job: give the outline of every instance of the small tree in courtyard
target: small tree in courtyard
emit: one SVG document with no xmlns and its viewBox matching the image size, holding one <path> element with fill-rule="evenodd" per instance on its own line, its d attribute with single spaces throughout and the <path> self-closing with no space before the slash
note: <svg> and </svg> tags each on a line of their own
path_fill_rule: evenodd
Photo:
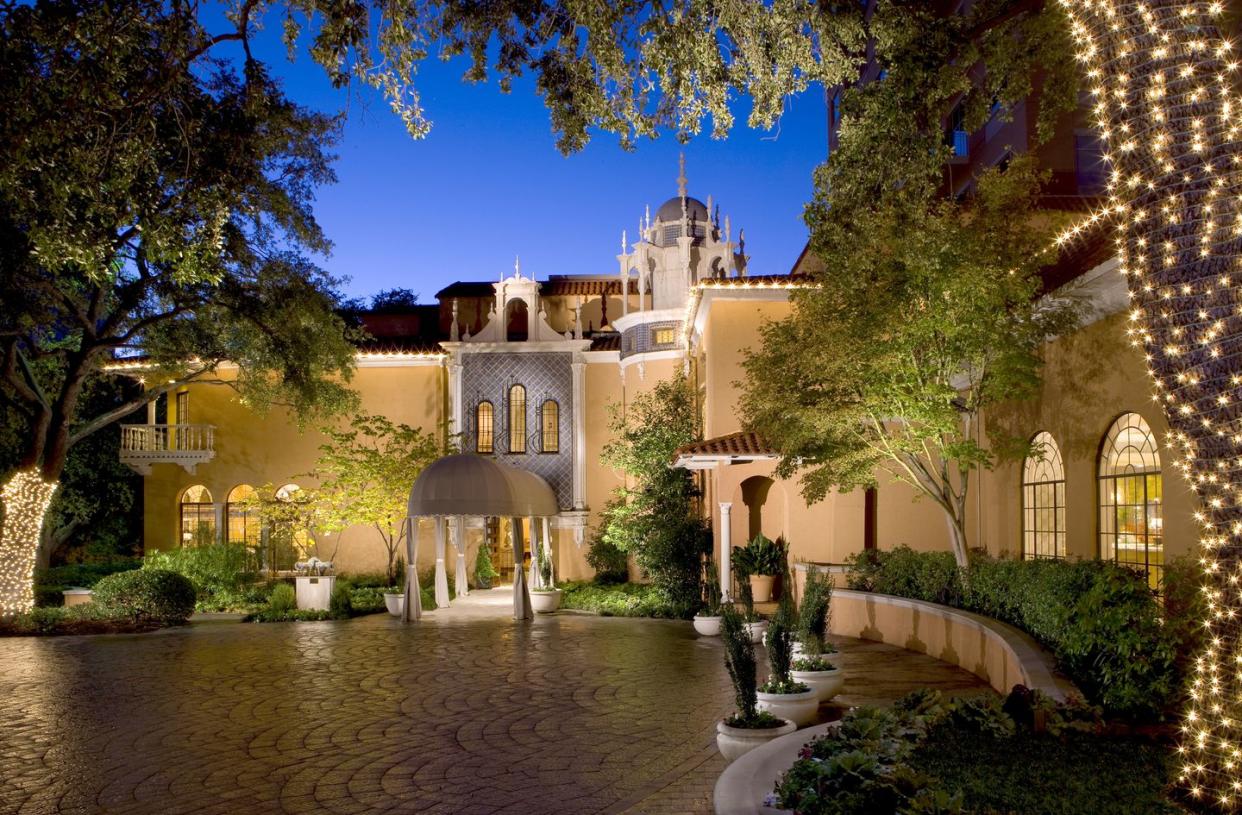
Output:
<svg viewBox="0 0 1242 815">
<path fill-rule="evenodd" d="M 340 532 L 355 524 L 373 526 L 380 535 L 387 554 L 386 574 L 391 585 L 397 578 L 396 557 L 408 533 L 407 504 L 411 487 L 423 469 L 443 453 L 443 447 L 436 438 L 420 429 L 392 422 L 383 416 L 364 416 L 352 419 L 348 430 L 326 429 L 327 442 L 320 447 L 320 455 L 314 475 L 321 480 L 320 493 L 323 498 L 327 529 Z"/>
<path fill-rule="evenodd" d="M 841 211 L 821 198 L 808 215 L 815 225 L 813 244 L 825 264 L 812 289 L 797 293 L 791 318 L 764 327 L 761 346 L 746 359 L 742 411 L 747 424 L 774 444 L 782 455 L 777 471 L 784 477 L 801 472 L 804 496 L 811 501 L 821 500 L 829 490 L 872 486 L 879 470 L 906 484 L 942 509 L 957 563 L 967 564 L 966 510 L 972 472 L 995 464 L 998 449 L 1014 449 L 1009 440 L 983 438 L 979 414 L 990 406 L 1031 396 L 1038 387 L 1042 348 L 1049 336 L 1070 326 L 1070 309 L 1038 300 L 1040 252 L 1049 240 L 1050 220 L 1036 212 L 1039 178 L 1029 158 L 1018 158 L 1005 170 L 991 170 L 978 179 L 977 191 L 964 202 L 940 198 L 930 186 L 920 198 L 904 187 L 862 213 Z"/>
<path fill-rule="evenodd" d="M 616 499 L 605 510 L 603 539 L 623 552 L 633 553 L 639 567 L 688 615 L 699 606 L 701 557 L 710 551 L 710 534 L 695 510 L 696 487 L 689 471 L 671 466 L 676 448 L 700 438 L 694 394 L 685 376 L 679 374 L 636 398 L 623 410 L 613 405 L 611 425 L 613 440 L 603 449 L 603 462 L 625 473 L 628 483 L 614 491 Z"/>
</svg>

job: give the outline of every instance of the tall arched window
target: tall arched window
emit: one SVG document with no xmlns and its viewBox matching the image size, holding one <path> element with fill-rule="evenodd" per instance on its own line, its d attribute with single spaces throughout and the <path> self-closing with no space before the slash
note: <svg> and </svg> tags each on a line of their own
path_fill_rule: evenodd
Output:
<svg viewBox="0 0 1242 815">
<path fill-rule="evenodd" d="M 521 454 L 526 452 L 526 391 L 523 385 L 515 384 L 509 388 L 508 410 L 509 426 L 509 439 L 508 452 Z"/>
<path fill-rule="evenodd" d="M 235 487 L 228 493 L 226 502 L 227 538 L 228 543 L 240 543 L 253 547 L 258 546 L 260 542 L 260 521 L 256 511 L 247 503 L 254 500 L 255 490 L 249 485 L 243 484 Z"/>
<path fill-rule="evenodd" d="M 541 407 L 541 448 L 543 453 L 559 453 L 559 404 L 553 400 L 546 400 Z"/>
<path fill-rule="evenodd" d="M 215 543 L 215 509 L 212 496 L 209 490 L 203 485 L 194 485 L 187 488 L 182 494 L 179 503 L 180 545 L 203 545 Z"/>
<path fill-rule="evenodd" d="M 296 506 L 283 513 L 284 519 L 270 524 L 267 551 L 263 559 L 266 567 L 271 572 L 291 571 L 298 560 L 304 558 L 311 549 L 312 542 L 307 526 L 310 521 L 309 513 L 299 511 Z M 299 505 L 304 503 L 309 498 L 296 483 L 288 483 L 275 491 L 274 496 L 276 501 Z"/>
<path fill-rule="evenodd" d="M 1100 557 L 1143 571 L 1153 590 L 1159 590 L 1163 571 L 1162 483 L 1160 458 L 1154 435 L 1145 420 L 1136 413 L 1127 413 L 1118 418 L 1109 429 L 1101 449 L 1098 474 L 1100 489 Z"/>
<path fill-rule="evenodd" d="M 1040 432 L 1030 441 L 1035 452 L 1024 460 L 1022 476 L 1022 507 L 1023 557 L 1028 559 L 1037 558 L 1064 558 L 1066 553 L 1065 479 L 1062 460 L 1056 442 L 1049 432 Z"/>
<path fill-rule="evenodd" d="M 494 452 L 494 414 L 492 402 L 482 401 L 476 407 L 475 427 L 476 433 L 475 444 L 476 452 L 480 454 L 490 454 Z"/>
</svg>

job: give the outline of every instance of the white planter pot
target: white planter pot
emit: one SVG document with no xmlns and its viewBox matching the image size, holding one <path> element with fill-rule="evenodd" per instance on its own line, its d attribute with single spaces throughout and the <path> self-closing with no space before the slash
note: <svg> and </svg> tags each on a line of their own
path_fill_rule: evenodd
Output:
<svg viewBox="0 0 1242 815">
<path fill-rule="evenodd" d="M 820 702 L 827 701 L 833 698 L 842 688 L 844 684 L 844 675 L 841 669 L 837 668 L 829 671 L 807 671 L 791 670 L 791 676 L 794 681 L 803 683 L 811 687 L 815 691 Z"/>
<path fill-rule="evenodd" d="M 793 721 L 799 728 L 816 722 L 819 704 L 817 692 L 812 689 L 804 692 L 788 694 L 758 693 L 758 710 L 766 711 L 777 717 Z"/>
<path fill-rule="evenodd" d="M 387 610 L 390 615 L 399 617 L 402 613 L 404 604 L 404 593 L 384 593 L 384 599 Z"/>
<path fill-rule="evenodd" d="M 797 729 L 797 725 L 790 720 L 777 727 L 755 729 L 730 727 L 722 721 L 717 723 L 717 743 L 719 751 L 727 761 L 732 761 L 745 753 L 774 739 L 792 733 Z"/>
<path fill-rule="evenodd" d="M 768 627 L 768 623 L 765 619 L 757 622 L 743 623 L 743 626 L 750 636 L 752 643 L 762 643 Z"/>
<path fill-rule="evenodd" d="M 530 597 L 532 610 L 537 613 L 552 613 L 558 610 L 561 600 L 563 594 L 563 590 L 557 589 L 547 591 L 530 591 Z"/>
<path fill-rule="evenodd" d="M 693 620 L 694 628 L 699 635 L 707 637 L 716 636 L 720 636 L 722 616 L 702 616 L 696 615 Z"/>
</svg>

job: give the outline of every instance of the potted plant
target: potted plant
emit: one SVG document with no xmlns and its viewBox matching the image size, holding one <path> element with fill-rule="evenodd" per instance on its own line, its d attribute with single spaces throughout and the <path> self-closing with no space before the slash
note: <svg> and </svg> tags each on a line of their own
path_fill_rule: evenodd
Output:
<svg viewBox="0 0 1242 815">
<path fill-rule="evenodd" d="M 797 617 L 798 636 L 801 646 L 801 654 L 795 654 L 791 671 L 792 679 L 807 685 L 817 692 L 819 702 L 826 701 L 834 697 L 841 689 L 844 683 L 844 673 L 826 658 L 826 654 L 835 653 L 835 649 L 826 641 L 830 617 L 830 603 L 834 584 L 832 578 L 813 567 L 809 567 Z"/>
<path fill-rule="evenodd" d="M 725 647 L 725 662 L 734 688 L 736 705 L 735 714 L 717 723 L 717 746 L 726 760 L 731 761 L 752 749 L 778 737 L 796 731 L 796 724 L 758 709 L 756 667 L 753 642 L 744 630 L 741 617 L 732 607 L 724 606 L 722 610 L 722 630 Z"/>
<path fill-rule="evenodd" d="M 754 600 L 749 581 L 743 578 L 739 580 L 738 591 L 744 609 L 742 621 L 743 628 L 750 638 L 752 643 L 758 643 L 762 641 L 767 630 L 768 622 L 758 615 L 754 608 Z"/>
<path fill-rule="evenodd" d="M 767 647 L 771 672 L 768 681 L 757 690 L 757 702 L 759 709 L 767 711 L 780 718 L 791 720 L 799 727 L 815 723 L 819 704 L 818 693 L 809 686 L 794 679 L 791 675 L 792 645 L 791 625 L 794 621 L 792 599 L 785 599 L 770 626 L 767 638 Z"/>
<path fill-rule="evenodd" d="M 499 572 L 495 568 L 490 555 L 490 548 L 488 542 L 484 541 L 480 546 L 476 559 L 475 568 L 475 581 L 477 589 L 490 589 L 492 585 L 492 580 L 499 576 Z"/>
<path fill-rule="evenodd" d="M 539 586 L 531 589 L 530 593 L 532 610 L 537 613 L 552 613 L 558 610 L 564 592 L 554 586 L 551 562 L 541 545 L 535 553 L 537 567 L 540 578 Z"/>
<path fill-rule="evenodd" d="M 773 541 L 760 533 L 745 546 L 732 551 L 731 562 L 740 583 L 744 581 L 749 582 L 754 602 L 767 602 L 771 600 L 776 576 L 783 572 L 785 558 L 783 545 Z"/>
<path fill-rule="evenodd" d="M 696 632 L 701 636 L 719 636 L 721 629 L 721 592 L 719 578 L 711 560 L 705 562 L 706 576 L 704 583 L 704 599 L 702 609 L 695 616 L 693 622 Z"/>
<path fill-rule="evenodd" d="M 394 589 L 383 592 L 386 609 L 390 615 L 398 617 L 402 614 L 404 603 L 404 593 L 401 588 L 404 584 L 404 558 L 397 558 L 395 566 L 395 572 L 397 576 Z"/>
</svg>

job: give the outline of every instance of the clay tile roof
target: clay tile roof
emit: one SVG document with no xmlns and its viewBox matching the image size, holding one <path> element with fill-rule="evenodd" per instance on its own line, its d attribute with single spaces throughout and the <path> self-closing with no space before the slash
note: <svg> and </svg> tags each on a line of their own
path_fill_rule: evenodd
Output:
<svg viewBox="0 0 1242 815">
<path fill-rule="evenodd" d="M 744 431 L 716 437 L 699 442 L 688 444 L 678 448 L 675 454 L 675 458 L 699 456 L 740 457 L 769 457 L 777 455 L 776 451 L 756 433 Z"/>
<path fill-rule="evenodd" d="M 578 279 L 566 276 L 552 276 L 540 286 L 540 296 L 585 296 L 589 297 L 598 296 L 606 293 L 612 295 L 619 294 L 621 286 L 619 279 L 582 278 Z M 629 293 L 636 294 L 638 290 L 636 280 L 629 280 Z"/>
</svg>

